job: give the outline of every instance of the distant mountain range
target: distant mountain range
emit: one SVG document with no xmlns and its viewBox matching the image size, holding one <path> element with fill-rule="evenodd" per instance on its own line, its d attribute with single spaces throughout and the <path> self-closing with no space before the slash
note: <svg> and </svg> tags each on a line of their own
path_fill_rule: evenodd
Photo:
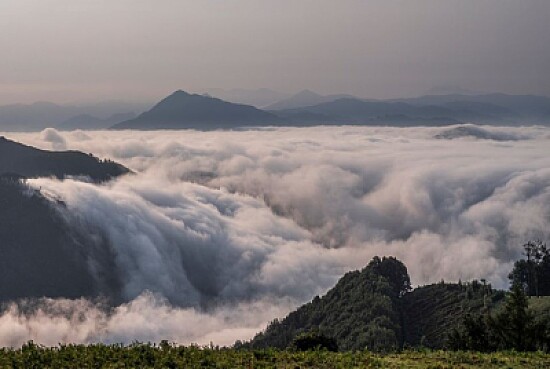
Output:
<svg viewBox="0 0 550 369">
<path fill-rule="evenodd" d="M 102 161 L 90 155 L 75 151 L 63 152 L 53 152 L 41 150 L 0 137 L 0 303 L 21 299 L 36 297 L 51 297 L 78 298 L 84 296 L 94 297 L 103 296 L 117 303 L 120 296 L 120 284 L 114 275 L 114 256 L 108 243 L 100 237 L 90 239 L 89 230 L 84 231 L 77 219 L 67 212 L 62 202 L 50 200 L 26 184 L 24 178 L 50 176 L 61 178 L 68 176 L 85 176 L 96 182 L 100 182 L 128 173 L 128 169 L 119 164 L 109 161 Z M 95 264 L 90 260 L 102 260 Z"/>
<path fill-rule="evenodd" d="M 292 96 L 286 99 L 284 99 L 273 104 L 264 107 L 265 110 L 282 110 L 299 108 L 312 106 L 333 101 L 344 98 L 358 99 L 351 95 L 342 94 L 338 95 L 321 95 L 314 92 L 310 90 L 303 90 Z"/>
<path fill-rule="evenodd" d="M 230 103 L 210 96 L 191 94 L 181 91 L 177 91 L 163 100 L 148 111 L 133 119 L 115 125 L 113 129 L 216 129 L 271 125 L 276 126 L 351 125 L 381 125 L 407 127 L 420 125 L 427 126 L 441 126 L 471 122 L 483 124 L 513 125 L 518 124 L 550 124 L 550 98 L 536 96 L 518 96 L 498 94 L 484 95 L 434 95 L 417 98 L 376 101 L 338 95 L 324 96 L 305 90 L 292 97 L 270 106 L 272 110 L 261 110 L 251 106 Z M 283 108 L 294 105 L 294 108 Z"/>
<path fill-rule="evenodd" d="M 87 105 L 60 105 L 49 102 L 39 102 L 31 104 L 16 104 L 0 106 L 0 131 L 40 131 L 46 128 L 52 127 L 64 130 L 83 129 L 105 129 L 121 121 L 135 117 L 135 112 L 139 113 L 149 108 L 153 104 L 137 103 L 115 102 L 104 102 Z"/>
<path fill-rule="evenodd" d="M 416 98 L 381 100 L 367 100 L 348 95 L 321 95 L 309 90 L 305 90 L 260 109 L 254 106 L 227 101 L 207 95 L 192 94 L 179 90 L 162 100 L 150 109 L 138 115 L 123 109 L 131 106 L 122 104 L 101 105 L 86 107 L 66 107 L 48 103 L 37 103 L 29 105 L 13 105 L 0 107 L 0 131 L 34 131 L 52 127 L 62 130 L 87 129 L 139 129 L 143 130 L 166 129 L 230 129 L 242 127 L 269 126 L 357 125 L 379 125 L 405 127 L 410 126 L 440 126 L 464 123 L 500 125 L 518 125 L 531 124 L 550 125 L 550 97 L 527 95 L 486 94 L 482 95 L 464 94 L 428 95 Z M 253 100 L 254 90 L 220 90 L 218 95 L 226 95 L 234 101 Z M 258 90 L 258 99 L 254 105 L 274 99 L 279 93 L 269 90 Z M 144 105 L 136 105 L 134 111 L 144 111 Z"/>
<path fill-rule="evenodd" d="M 66 131 L 70 131 L 79 129 L 82 130 L 98 130 L 107 129 L 116 124 L 120 122 L 135 118 L 137 116 L 132 112 L 128 113 L 120 113 L 114 114 L 107 118 L 103 119 L 87 114 L 83 114 L 75 116 L 61 123 L 55 127 L 59 130 Z"/>
<path fill-rule="evenodd" d="M 447 125 L 460 123 L 453 111 L 447 108 L 433 105 L 421 106 L 416 106 L 401 102 L 366 101 L 355 98 L 340 98 L 336 100 L 307 107 L 275 111 L 278 116 L 301 125 L 320 124 L 331 124 L 380 125 L 409 126 L 414 125 Z"/>
<path fill-rule="evenodd" d="M 341 98 L 316 105 L 273 111 L 279 116 L 288 120 L 305 124 L 317 122 L 326 123 L 405 126 L 414 125 L 444 125 L 468 122 L 486 124 L 512 125 L 519 124 L 550 124 L 550 98 L 530 95 L 511 95 L 499 94 L 477 95 L 430 95 L 417 98 L 386 100 L 363 100 L 355 98 Z"/>
</svg>

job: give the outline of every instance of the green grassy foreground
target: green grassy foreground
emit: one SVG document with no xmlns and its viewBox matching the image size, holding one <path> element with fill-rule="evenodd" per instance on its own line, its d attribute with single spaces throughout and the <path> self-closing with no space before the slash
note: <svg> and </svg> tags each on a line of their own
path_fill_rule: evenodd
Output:
<svg viewBox="0 0 550 369">
<path fill-rule="evenodd" d="M 253 369 L 269 368 L 286 369 L 325 368 L 329 369 L 368 368 L 550 368 L 550 355 L 539 353 L 525 353 L 505 352 L 486 354 L 466 352 L 425 351 L 413 351 L 391 354 L 375 354 L 368 352 L 353 352 L 333 353 L 325 351 L 295 352 L 272 350 L 259 350 L 255 351 L 227 349 L 214 349 L 194 347 L 185 347 L 166 345 L 156 346 L 137 344 L 129 346 L 113 345 L 71 345 L 49 348 L 29 344 L 20 349 L 1 349 L 0 354 L 0 368 L 83 368 L 217 368 L 221 369 L 240 368 Z"/>
</svg>

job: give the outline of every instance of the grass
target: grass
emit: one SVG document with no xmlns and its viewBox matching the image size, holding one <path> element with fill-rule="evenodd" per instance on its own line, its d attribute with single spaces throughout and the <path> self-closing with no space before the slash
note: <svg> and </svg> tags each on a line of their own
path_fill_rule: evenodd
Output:
<svg viewBox="0 0 550 369">
<path fill-rule="evenodd" d="M 550 355 L 541 353 L 527 353 L 505 352 L 486 354 L 470 352 L 428 351 L 409 351 L 401 353 L 376 354 L 365 351 L 333 353 L 324 351 L 296 352 L 273 350 L 244 350 L 173 346 L 165 343 L 159 346 L 138 344 L 128 346 L 116 345 L 66 345 L 50 348 L 29 344 L 20 349 L 0 349 L 0 368 L 61 368 L 65 369 L 78 368 L 184 368 L 188 369 L 201 368 L 231 369 L 235 368 L 252 369 L 351 369 L 374 368 L 544 368 L 550 367 Z"/>
</svg>

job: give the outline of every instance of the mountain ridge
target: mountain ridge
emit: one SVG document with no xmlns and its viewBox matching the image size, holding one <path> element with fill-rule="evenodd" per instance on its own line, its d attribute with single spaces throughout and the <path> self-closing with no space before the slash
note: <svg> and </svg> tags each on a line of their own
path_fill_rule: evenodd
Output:
<svg viewBox="0 0 550 369">
<path fill-rule="evenodd" d="M 93 156 L 76 151 L 49 151 L 39 149 L 10 140 L 3 136 L 0 136 L 0 174 L 16 174 L 23 177 L 40 177 L 53 176 L 61 179 L 67 176 L 87 176 L 94 181 L 101 182 L 130 172 L 127 168 L 117 163 L 110 161 L 103 161 Z"/>
<path fill-rule="evenodd" d="M 272 111 L 283 110 L 297 108 L 301 108 L 316 105 L 333 101 L 342 98 L 357 98 L 353 96 L 348 94 L 342 94 L 322 95 L 308 89 L 305 89 L 287 98 L 274 103 L 264 107 L 265 110 Z"/>
</svg>

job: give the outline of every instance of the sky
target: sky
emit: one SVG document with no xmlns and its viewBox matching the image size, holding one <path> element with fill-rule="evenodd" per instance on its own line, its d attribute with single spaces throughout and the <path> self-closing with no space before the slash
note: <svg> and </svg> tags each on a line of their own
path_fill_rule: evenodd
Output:
<svg viewBox="0 0 550 369">
<path fill-rule="evenodd" d="M 294 92 L 307 88 L 323 93 L 350 93 L 367 98 L 403 97 L 420 95 L 437 86 L 453 86 L 471 91 L 550 95 L 550 0 L 338 0 L 87 0 L 1 0 L 0 5 L 0 104 L 44 100 L 62 103 L 107 100 L 155 101 L 177 89 L 200 92 L 210 88 L 268 88 L 285 92 Z"/>
</svg>

